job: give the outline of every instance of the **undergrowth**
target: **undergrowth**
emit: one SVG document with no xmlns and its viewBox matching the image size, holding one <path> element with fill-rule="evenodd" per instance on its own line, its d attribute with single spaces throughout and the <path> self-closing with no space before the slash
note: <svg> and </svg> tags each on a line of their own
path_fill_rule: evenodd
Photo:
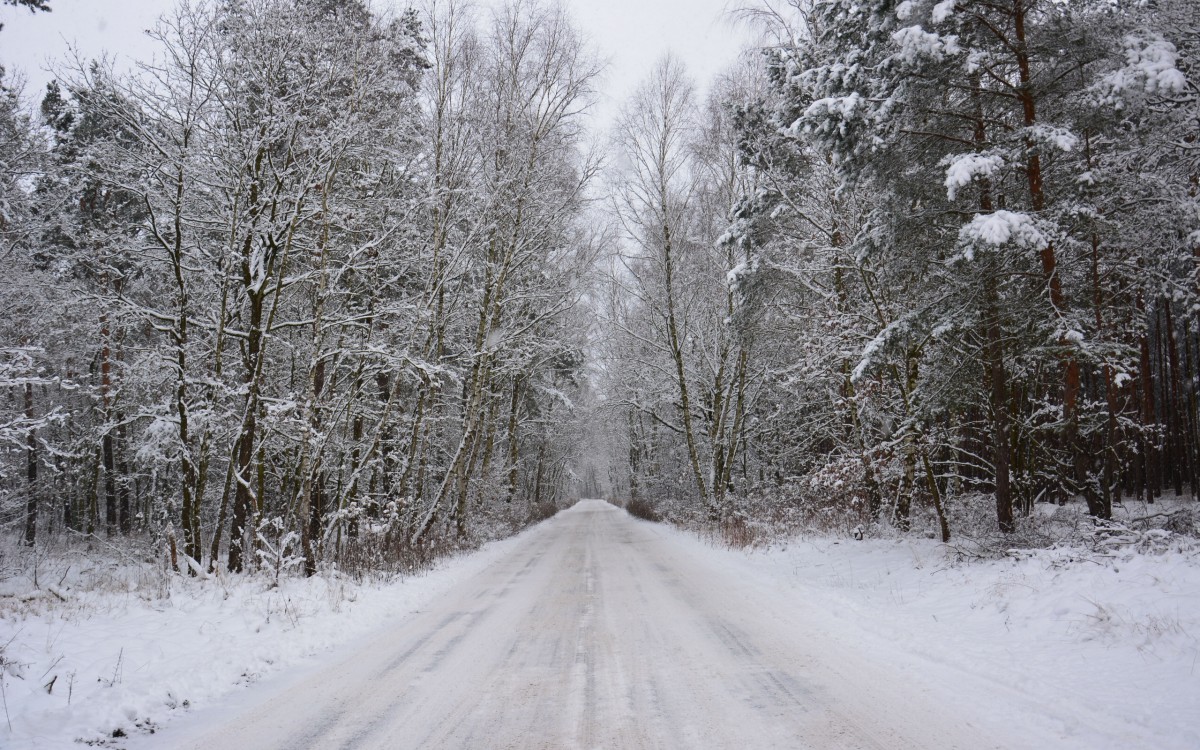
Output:
<svg viewBox="0 0 1200 750">
<path fill-rule="evenodd" d="M 1076 548 L 1100 554 L 1124 548 L 1149 553 L 1172 551 L 1200 552 L 1200 509 L 1190 497 L 1164 498 L 1152 505 L 1132 500 L 1114 506 L 1113 519 L 1098 519 L 1088 514 L 1082 500 L 1062 504 L 1037 504 L 1027 513 L 1018 513 L 1013 533 L 1001 533 L 997 528 L 993 498 L 981 492 L 947 498 L 944 506 L 952 534 L 948 547 L 961 559 L 991 559 L 1018 554 L 1020 550 Z M 866 503 L 858 498 L 791 487 L 743 494 L 730 499 L 720 519 L 715 521 L 698 504 L 662 503 L 661 517 L 731 548 L 760 548 L 798 537 L 822 537 L 862 539 L 938 538 L 938 523 L 932 508 L 924 506 L 913 507 L 906 530 L 889 514 L 890 508 L 886 503 L 874 519 Z"/>
<path fill-rule="evenodd" d="M 626 502 L 624 506 L 625 510 L 632 516 L 645 520 L 653 522 L 660 522 L 664 519 L 655 506 L 649 501 L 643 498 L 635 498 Z"/>
<path fill-rule="evenodd" d="M 259 525 L 245 573 L 233 576 L 224 569 L 223 560 L 188 566 L 177 551 L 174 566 L 168 539 L 147 533 L 108 539 L 102 535 L 65 531 L 42 535 L 34 547 L 24 545 L 18 530 L 0 530 L 0 618 L 15 620 L 53 610 L 70 617 L 84 617 L 132 598 L 148 602 L 170 599 L 182 582 L 227 589 L 235 583 L 261 586 L 264 591 L 278 588 L 284 579 L 303 577 L 303 560 L 297 535 L 280 531 L 269 521 Z M 516 503 L 500 512 L 477 514 L 466 536 L 460 537 L 452 529 L 442 528 L 415 543 L 404 527 L 361 521 L 346 538 L 330 537 L 320 540 L 318 574 L 336 591 L 348 591 L 348 584 L 389 581 L 430 570 L 440 559 L 473 551 L 484 542 L 513 535 L 525 527 L 552 517 L 560 509 L 551 501 L 528 507 Z"/>
</svg>

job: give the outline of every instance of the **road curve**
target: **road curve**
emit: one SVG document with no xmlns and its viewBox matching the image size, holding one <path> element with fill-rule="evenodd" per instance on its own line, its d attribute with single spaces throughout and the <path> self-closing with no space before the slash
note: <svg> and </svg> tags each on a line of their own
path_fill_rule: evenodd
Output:
<svg viewBox="0 0 1200 750">
<path fill-rule="evenodd" d="M 741 580 L 655 525 L 631 519 L 622 511 L 600 501 L 584 501 L 526 534 L 508 554 L 424 611 L 412 615 L 356 653 L 253 708 L 250 712 L 196 739 L 197 750 L 234 747 L 288 750 L 342 748 L 659 748 L 970 749 L 999 747 L 994 736 L 969 723 L 958 709 L 934 702 L 908 678 L 861 659 L 849 645 L 805 621 L 802 602 L 784 601 L 767 587 Z"/>
</svg>

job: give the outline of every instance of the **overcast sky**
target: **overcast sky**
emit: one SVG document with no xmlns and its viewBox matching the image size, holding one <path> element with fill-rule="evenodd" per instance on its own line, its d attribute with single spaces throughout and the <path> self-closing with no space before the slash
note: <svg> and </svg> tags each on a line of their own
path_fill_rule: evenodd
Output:
<svg viewBox="0 0 1200 750">
<path fill-rule="evenodd" d="M 604 127 L 619 106 L 658 59 L 669 51 L 680 57 L 703 90 L 705 83 L 734 61 L 747 36 L 728 19 L 726 12 L 734 0 L 565 0 L 574 17 L 601 57 L 610 61 L 596 113 L 599 126 Z M 77 46 L 84 57 L 95 57 L 105 50 L 119 59 L 151 56 L 154 48 L 143 32 L 153 24 L 155 18 L 173 5 L 173 0 L 50 0 L 52 12 L 35 14 L 8 6 L 0 6 L 4 29 L 0 33 L 0 60 L 8 69 L 24 68 L 29 82 L 26 93 L 37 97 L 51 75 L 45 71 L 48 61 L 65 55 L 69 43 Z M 376 5 L 385 4 L 387 0 L 376 0 Z"/>
</svg>

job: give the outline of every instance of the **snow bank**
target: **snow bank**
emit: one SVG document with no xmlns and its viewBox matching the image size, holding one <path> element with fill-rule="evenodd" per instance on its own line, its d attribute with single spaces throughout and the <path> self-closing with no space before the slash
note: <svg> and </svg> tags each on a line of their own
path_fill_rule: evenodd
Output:
<svg viewBox="0 0 1200 750">
<path fill-rule="evenodd" d="M 954 548 L 919 539 L 853 541 L 810 538 L 751 552 L 718 548 L 690 534 L 655 523 L 655 532 L 777 602 L 800 638 L 827 638 L 893 673 L 912 675 L 914 684 L 986 720 L 1009 725 L 1020 746 L 1112 750 L 1137 747 L 1176 750 L 1200 748 L 1200 560 L 1177 550 L 1147 555 L 1129 547 L 1103 553 L 1075 548 L 1015 552 L 1004 560 L 963 562 Z M 335 656 L 334 646 L 346 646 L 428 604 L 455 584 L 480 573 L 518 543 L 516 537 L 440 565 L 435 571 L 390 584 L 359 585 L 334 577 L 284 580 L 278 588 L 261 578 L 203 582 L 175 577 L 164 580 L 165 591 L 138 584 L 125 593 L 80 591 L 46 578 L 40 581 L 41 600 L 21 601 L 35 590 L 12 576 L 0 583 L 0 637 L 6 723 L 0 723 L 0 745 L 6 748 L 67 748 L 77 738 L 123 747 L 122 733 L 134 737 L 180 715 L 186 707 L 229 707 L 265 690 L 239 692 L 237 686 L 262 681 L 280 690 Z"/>
<path fill-rule="evenodd" d="M 805 540 L 754 552 L 718 549 L 688 534 L 672 530 L 678 541 L 740 572 L 744 581 L 771 588 L 797 609 L 796 622 L 815 619 L 856 651 L 941 687 L 956 700 L 977 700 L 979 716 L 997 717 L 1026 738 L 1028 747 L 1185 750 L 1200 747 L 1200 560 L 1178 552 L 1155 555 L 1127 551 L 1110 556 L 1070 549 L 1024 552 L 1006 560 L 963 563 L 950 548 L 929 540 Z"/>
<path fill-rule="evenodd" d="M 234 690 L 292 666 L 317 660 L 337 646 L 363 636 L 422 607 L 459 581 L 475 575 L 507 550 L 516 538 L 491 543 L 475 554 L 441 562 L 434 570 L 391 583 L 361 584 L 335 576 L 283 579 L 277 588 L 265 577 L 236 577 L 206 582 L 178 577 L 163 578 L 161 592 L 131 582 L 126 593 L 108 591 L 76 592 L 60 588 L 60 595 L 37 593 L 53 590 L 53 583 L 34 589 L 30 580 L 11 577 L 0 583 L 0 672 L 7 722 L 0 724 L 0 745 L 7 749 L 69 747 L 75 739 L 121 745 L 119 738 L 153 730 L 181 709 L 209 704 Z M 39 605 L 38 596 L 55 597 Z"/>
</svg>

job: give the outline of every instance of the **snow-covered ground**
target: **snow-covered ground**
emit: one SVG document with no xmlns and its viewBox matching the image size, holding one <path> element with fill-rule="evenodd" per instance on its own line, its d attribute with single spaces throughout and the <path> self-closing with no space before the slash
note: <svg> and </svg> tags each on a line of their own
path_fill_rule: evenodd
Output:
<svg viewBox="0 0 1200 750">
<path fill-rule="evenodd" d="M 854 643 L 863 655 L 940 684 L 959 696 L 977 696 L 979 714 L 1007 722 L 1034 747 L 1200 749 L 1200 561 L 1195 554 L 1118 552 L 1103 556 L 1081 549 L 1029 551 L 1002 560 L 961 562 L 955 552 L 931 540 L 804 540 L 746 553 L 720 549 L 689 535 L 671 531 L 697 553 L 715 557 L 756 585 L 775 589 L 778 596 L 804 603 L 844 640 Z"/>
<path fill-rule="evenodd" d="M 539 737 L 554 746 L 625 746 L 640 737 L 654 747 L 687 747 L 689 736 L 719 746 L 784 747 L 796 727 L 850 748 L 863 737 L 889 747 L 927 747 L 924 731 L 946 747 L 1147 748 L 1178 750 L 1200 747 L 1200 561 L 1182 545 L 1169 552 L 1056 550 L 1021 553 L 1002 560 L 962 562 L 954 551 L 930 540 L 805 540 L 750 552 L 729 550 L 665 525 L 636 521 L 608 506 L 591 501 L 520 535 L 393 584 L 360 586 L 330 578 L 238 581 L 166 579 L 159 596 L 144 581 L 129 592 L 76 591 L 43 577 L 41 599 L 0 596 L 5 714 L 0 747 L 68 747 L 78 738 L 154 747 L 202 741 L 213 731 L 244 737 L 248 726 L 264 733 L 264 747 L 283 746 L 270 717 L 292 732 L 341 732 L 369 742 L 396 727 L 453 745 L 464 737 Z M 322 712 L 331 722 L 296 722 L 295 705 Z M 30 580 L 0 581 L 0 595 L 29 591 Z M 388 695 L 354 681 L 359 673 L 389 683 Z M 248 706 L 258 706 L 249 725 L 236 718 Z"/>
<path fill-rule="evenodd" d="M 203 581 L 142 571 L 113 563 L 109 585 L 82 592 L 58 580 L 61 573 L 68 582 L 79 575 L 69 562 L 43 563 L 37 588 L 27 574 L 0 579 L 0 665 L 4 715 L 0 720 L 0 748 L 69 748 L 74 740 L 106 740 L 113 746 L 124 745 L 120 738 L 158 729 L 182 709 L 201 708 L 274 674 L 277 680 L 327 659 L 335 647 L 349 644 L 424 606 L 461 581 L 471 579 L 509 549 L 517 538 L 491 543 L 469 555 L 440 561 L 433 569 L 390 583 L 359 584 L 336 576 L 282 577 L 277 587 L 269 577 L 233 577 Z M 96 580 L 95 571 L 84 571 L 88 580 Z"/>
</svg>

